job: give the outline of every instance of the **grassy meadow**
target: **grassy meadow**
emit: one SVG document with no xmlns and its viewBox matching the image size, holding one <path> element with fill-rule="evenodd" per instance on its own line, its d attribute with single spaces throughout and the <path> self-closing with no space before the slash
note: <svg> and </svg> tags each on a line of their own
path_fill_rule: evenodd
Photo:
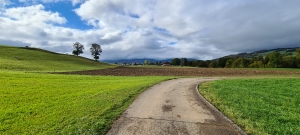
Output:
<svg viewBox="0 0 300 135">
<path fill-rule="evenodd" d="M 147 88 L 161 81 L 173 78 L 171 77 L 124 77 L 102 76 L 67 75 L 61 75 L 34 73 L 6 72 L 2 71 L 0 77 L 0 100 L 0 134 L 104 134 L 110 127 L 113 122 L 130 104 L 134 100 L 136 96 Z"/>
<path fill-rule="evenodd" d="M 0 46 L 0 70 L 17 71 L 24 71 L 28 72 L 32 71 L 37 72 L 46 72 L 73 71 L 84 70 L 101 69 L 110 68 L 115 67 L 115 66 L 103 63 L 78 56 L 64 54 L 60 54 L 40 49 L 35 48 L 17 47 L 4 46 Z M 70 49 L 72 49 L 71 46 Z"/>
<path fill-rule="evenodd" d="M 34 48 L 18 47 L 0 46 L 0 102 L 0 134 L 94 134 L 105 134 L 113 122 L 130 104 L 134 100 L 136 96 L 147 88 L 161 81 L 170 79 L 175 77 L 124 77 L 102 76 L 72 75 L 67 75 L 47 74 L 42 72 L 78 71 L 83 70 L 102 69 L 113 68 L 115 66 L 76 56 L 55 53 L 45 50 Z"/>
<path fill-rule="evenodd" d="M 35 48 L 18 47 L 0 46 L 0 122 L 0 134 L 105 134 L 113 122 L 129 105 L 135 98 L 140 93 L 149 87 L 161 81 L 176 78 L 171 76 L 166 77 L 158 76 L 128 77 L 130 76 L 104 76 L 70 75 L 47 74 L 43 72 L 55 72 L 87 70 L 112 68 L 116 66 L 103 63 L 81 57 L 57 53 Z M 221 80 L 203 83 L 200 87 L 200 93 L 216 106 L 231 119 L 245 130 L 248 134 L 300 134 L 300 78 L 295 75 L 282 76 L 282 78 L 271 78 L 278 75 L 272 76 L 260 76 L 260 78 L 237 79 Z M 299 71 L 299 69 L 267 69 L 261 68 L 258 70 L 288 70 Z M 152 68 L 156 67 L 169 68 L 161 66 L 136 66 L 139 67 Z"/>
<path fill-rule="evenodd" d="M 262 78 L 260 79 L 243 79 L 221 80 L 211 82 L 207 82 L 199 86 L 201 94 L 221 111 L 241 127 L 249 134 L 276 134 L 280 135 L 287 134 L 300 134 L 300 78 Z"/>
</svg>

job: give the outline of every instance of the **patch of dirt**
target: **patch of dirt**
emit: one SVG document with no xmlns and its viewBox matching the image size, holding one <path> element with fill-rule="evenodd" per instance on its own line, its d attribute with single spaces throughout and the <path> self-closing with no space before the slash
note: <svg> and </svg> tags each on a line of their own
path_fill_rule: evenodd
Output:
<svg viewBox="0 0 300 135">
<path fill-rule="evenodd" d="M 168 112 L 172 111 L 172 107 L 173 108 L 176 106 L 168 105 L 163 105 L 162 108 L 163 112 Z"/>
<path fill-rule="evenodd" d="M 245 69 L 223 68 L 142 68 L 120 67 L 116 67 L 118 68 L 113 68 L 102 70 L 94 70 L 82 71 L 66 72 L 54 73 L 57 74 L 69 74 L 90 75 L 94 75 L 115 76 L 202 76 L 206 77 L 223 76 L 246 76 L 267 75 L 300 75 L 300 71 L 275 70 L 265 70 Z"/>
</svg>

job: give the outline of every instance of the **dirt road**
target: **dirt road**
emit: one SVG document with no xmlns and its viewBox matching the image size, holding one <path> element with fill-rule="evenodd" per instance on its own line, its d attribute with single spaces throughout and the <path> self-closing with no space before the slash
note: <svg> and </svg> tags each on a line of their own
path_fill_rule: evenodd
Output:
<svg viewBox="0 0 300 135">
<path fill-rule="evenodd" d="M 209 135 L 228 135 L 243 134 L 245 133 L 227 119 L 201 96 L 198 92 L 196 88 L 199 83 L 206 81 L 210 81 L 215 79 L 193 78 L 182 78 L 184 79 L 179 79 L 163 82 L 152 87 L 147 90 L 140 95 L 138 97 L 114 124 L 111 130 L 106 134 L 111 135 L 164 135 L 168 134 L 172 135 L 181 134 L 194 135 L 198 134 Z"/>
</svg>

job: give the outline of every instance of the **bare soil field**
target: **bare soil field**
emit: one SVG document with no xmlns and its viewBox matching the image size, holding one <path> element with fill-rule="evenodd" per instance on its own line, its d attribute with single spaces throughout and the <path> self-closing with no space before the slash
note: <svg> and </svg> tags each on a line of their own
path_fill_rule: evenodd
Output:
<svg viewBox="0 0 300 135">
<path fill-rule="evenodd" d="M 269 70 L 247 69 L 243 69 L 223 68 L 170 68 L 141 68 L 121 67 L 116 67 L 118 68 L 113 68 L 101 70 L 91 70 L 83 71 L 65 72 L 61 72 L 57 74 L 70 74 L 89 75 L 93 75 L 114 76 L 197 76 L 210 77 L 219 76 L 217 77 L 224 76 L 247 76 L 268 75 L 293 75 L 297 76 L 300 75 L 300 69 L 299 71 L 291 70 Z"/>
</svg>

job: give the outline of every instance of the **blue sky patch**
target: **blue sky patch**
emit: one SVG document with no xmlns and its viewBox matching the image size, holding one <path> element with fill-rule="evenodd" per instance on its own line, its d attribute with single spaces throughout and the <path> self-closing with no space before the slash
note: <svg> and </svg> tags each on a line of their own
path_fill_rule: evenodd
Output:
<svg viewBox="0 0 300 135">
<path fill-rule="evenodd" d="M 154 31 L 155 30 L 162 32 L 168 33 L 170 32 L 163 28 L 154 27 Z"/>
<path fill-rule="evenodd" d="M 71 1 L 63 1 L 52 3 L 47 3 L 39 2 L 35 1 L 30 3 L 31 2 L 26 2 L 12 1 L 12 4 L 6 6 L 6 8 L 12 8 L 30 6 L 34 5 L 41 4 L 45 7 L 44 11 L 58 12 L 61 18 L 62 17 L 63 17 L 68 21 L 64 24 L 53 24 L 53 25 L 71 28 L 76 29 L 84 30 L 91 29 L 94 27 L 90 25 L 87 25 L 85 21 L 82 21 L 78 15 L 73 11 L 74 9 L 79 8 L 80 5 L 78 4 L 74 6 L 73 6 Z"/>
<path fill-rule="evenodd" d="M 136 18 L 137 19 L 141 17 L 139 15 L 130 13 L 129 16 L 132 18 Z"/>
<path fill-rule="evenodd" d="M 87 23 L 86 22 L 81 20 L 79 16 L 75 13 L 74 9 L 79 8 L 79 6 L 78 4 L 74 6 L 73 6 L 71 2 L 56 2 L 58 3 L 54 3 L 44 4 L 45 10 L 49 10 L 53 12 L 57 12 L 61 15 L 59 16 L 66 18 L 67 21 L 65 25 L 64 23 L 62 26 L 70 28 L 78 29 L 82 30 L 91 29 L 94 27 L 90 25 L 85 24 Z"/>
<path fill-rule="evenodd" d="M 177 44 L 177 42 L 170 42 L 169 45 L 173 45 Z"/>
</svg>

